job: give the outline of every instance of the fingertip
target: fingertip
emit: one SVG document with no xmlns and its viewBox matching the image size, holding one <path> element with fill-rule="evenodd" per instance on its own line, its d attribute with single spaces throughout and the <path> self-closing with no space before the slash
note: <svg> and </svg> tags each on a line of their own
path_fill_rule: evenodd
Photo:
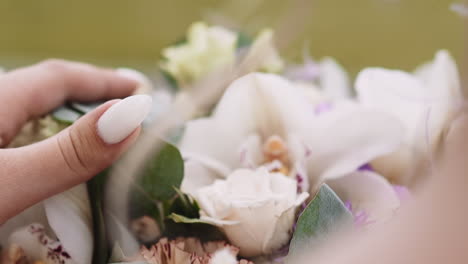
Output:
<svg viewBox="0 0 468 264">
<path fill-rule="evenodd" d="M 138 127 L 139 127 L 151 110 L 152 100 L 150 96 L 144 95 L 135 95 L 126 98 L 106 109 L 97 122 L 97 130 L 98 134 L 103 141 L 108 144 L 116 144 L 122 141 L 126 138 Z"/>
</svg>

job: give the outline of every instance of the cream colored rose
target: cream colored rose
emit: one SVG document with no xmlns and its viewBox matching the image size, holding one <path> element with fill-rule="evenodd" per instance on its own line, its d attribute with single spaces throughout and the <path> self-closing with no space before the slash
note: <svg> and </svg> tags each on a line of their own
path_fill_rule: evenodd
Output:
<svg viewBox="0 0 468 264">
<path fill-rule="evenodd" d="M 266 168 L 262 167 L 256 170 L 240 169 L 235 171 L 225 180 L 218 180 L 211 185 L 199 189 L 196 196 L 202 210 L 202 219 L 218 226 L 223 230 L 232 244 L 240 248 L 240 255 L 250 257 L 268 254 L 287 244 L 295 220 L 296 208 L 308 198 L 308 193 L 297 193 L 297 182 L 280 173 L 270 173 Z"/>
<path fill-rule="evenodd" d="M 237 34 L 220 26 L 210 26 L 201 22 L 196 22 L 189 29 L 186 43 L 179 45 L 172 46 L 163 50 L 163 55 L 166 60 L 162 65 L 162 68 L 172 75 L 182 87 L 187 84 L 197 80 L 203 76 L 221 66 L 225 65 L 234 61 L 237 41 Z"/>
</svg>

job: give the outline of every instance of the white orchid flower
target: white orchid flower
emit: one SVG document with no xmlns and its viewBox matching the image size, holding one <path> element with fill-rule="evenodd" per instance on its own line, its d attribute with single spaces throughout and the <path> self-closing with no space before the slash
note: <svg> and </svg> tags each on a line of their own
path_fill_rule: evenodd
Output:
<svg viewBox="0 0 468 264">
<path fill-rule="evenodd" d="M 92 218 L 90 205 L 86 185 L 82 184 L 62 193 L 48 199 L 42 203 L 34 206 L 8 221 L 0 227 L 0 244 L 5 250 L 4 254 L 12 248 L 18 252 L 22 252 L 24 258 L 32 263 L 38 261 L 47 264 L 89 264 L 92 260 L 93 249 Z"/>
<path fill-rule="evenodd" d="M 400 119 L 404 125 L 406 133 L 404 143 L 397 151 L 373 162 L 373 167 L 396 183 L 407 185 L 415 184 L 418 180 L 412 176 L 417 176 L 416 172 L 421 169 L 417 166 L 430 167 L 431 155 L 438 143 L 447 121 L 463 100 L 457 68 L 455 62 L 447 51 L 439 51 L 436 55 L 434 61 L 421 67 L 413 74 L 401 71 L 378 68 L 371 68 L 363 70 L 359 75 L 356 82 L 357 96 L 359 103 L 365 106 L 384 111 Z"/>
<path fill-rule="evenodd" d="M 196 196 L 199 189 L 212 184 L 217 179 L 225 179 L 238 168 L 249 168 L 254 169 L 264 165 L 272 172 L 282 173 L 297 181 L 299 191 L 309 191 L 313 194 L 321 183 L 346 176 L 377 157 L 391 152 L 399 146 L 403 135 L 403 128 L 399 120 L 381 111 L 369 110 L 349 101 L 337 102 L 327 112 L 317 113 L 316 109 L 304 95 L 304 91 L 299 89 L 290 82 L 278 76 L 270 74 L 253 73 L 238 79 L 228 88 L 211 117 L 187 122 L 185 134 L 181 142 L 180 147 L 185 158 L 185 175 L 182 185 L 182 190 Z M 385 181 L 377 181 L 387 189 L 389 183 Z M 390 192 L 392 199 L 397 195 Z M 386 209 L 392 211 L 396 208 L 392 207 Z M 368 213 L 372 215 L 372 206 Z"/>
</svg>

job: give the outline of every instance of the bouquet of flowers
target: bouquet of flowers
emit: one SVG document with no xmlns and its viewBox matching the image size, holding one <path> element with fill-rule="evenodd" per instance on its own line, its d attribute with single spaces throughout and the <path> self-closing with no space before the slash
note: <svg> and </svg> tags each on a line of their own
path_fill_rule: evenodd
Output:
<svg viewBox="0 0 468 264">
<path fill-rule="evenodd" d="M 411 196 L 410 191 L 426 179 L 424 171 L 430 167 L 431 158 L 451 116 L 462 97 L 456 63 L 447 51 L 438 51 L 433 61 L 424 64 L 411 73 L 380 68 L 368 68 L 360 71 L 353 86 L 346 71 L 332 58 L 316 60 L 306 55 L 302 64 L 287 63 L 280 56 L 274 45 L 274 32 L 266 29 L 254 37 L 218 26 L 198 22 L 191 25 L 186 36 L 176 44 L 163 50 L 159 73 L 153 81 L 134 69 L 119 69 L 122 73 L 140 81 L 139 93 L 153 97 L 154 106 L 146 121 L 141 142 L 122 160 L 87 183 L 51 198 L 27 210 L 0 228 L 3 263 L 73 263 L 77 264 L 122 262 L 158 264 L 213 263 L 282 263 L 304 250 L 313 250 L 341 230 L 349 229 L 364 232 L 388 221 Z M 96 106 L 70 103 L 48 116 L 29 125 L 13 144 L 22 145 L 53 135 Z M 150 151 L 141 151 L 147 144 L 147 138 L 159 144 Z"/>
</svg>

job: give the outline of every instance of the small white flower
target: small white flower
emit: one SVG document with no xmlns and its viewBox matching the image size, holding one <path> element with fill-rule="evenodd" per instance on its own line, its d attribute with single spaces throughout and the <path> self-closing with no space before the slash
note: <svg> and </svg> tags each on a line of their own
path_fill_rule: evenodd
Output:
<svg viewBox="0 0 468 264">
<path fill-rule="evenodd" d="M 295 219 L 296 208 L 308 198 L 308 193 L 297 193 L 297 182 L 280 173 L 271 173 L 265 168 L 260 168 L 256 170 L 240 169 L 235 171 L 225 180 L 217 180 L 213 184 L 197 190 L 196 198 L 205 216 L 200 218 L 219 226 L 226 234 L 231 243 L 239 247 L 241 255 L 248 257 L 257 256 L 271 253 L 287 243 L 290 237 L 290 233 Z"/>
<path fill-rule="evenodd" d="M 163 55 L 166 61 L 162 63 L 162 68 L 174 77 L 182 87 L 202 77 L 218 68 L 234 61 L 237 41 L 237 34 L 220 26 L 209 26 L 202 22 L 198 22 L 191 25 L 188 31 L 186 43 L 169 47 L 163 50 Z"/>
<path fill-rule="evenodd" d="M 211 258 L 209 264 L 237 264 L 239 263 L 236 258 L 229 249 L 224 248 L 215 252 Z"/>
</svg>

